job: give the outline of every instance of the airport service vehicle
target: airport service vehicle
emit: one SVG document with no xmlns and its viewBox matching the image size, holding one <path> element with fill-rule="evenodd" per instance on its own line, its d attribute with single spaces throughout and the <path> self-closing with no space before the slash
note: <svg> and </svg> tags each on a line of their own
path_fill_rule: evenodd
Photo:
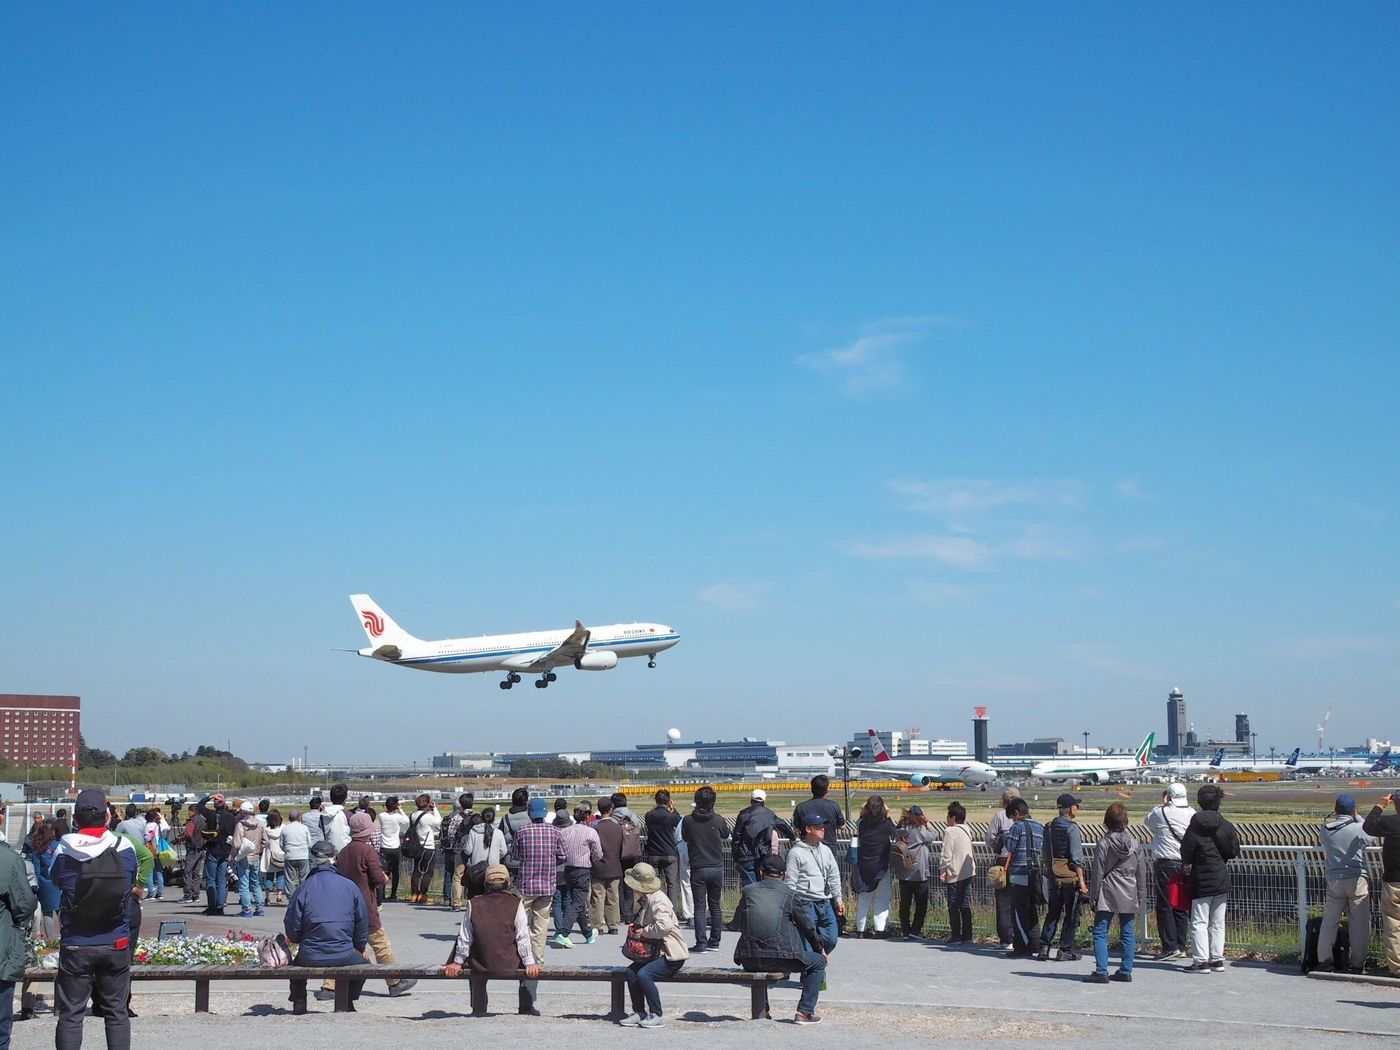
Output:
<svg viewBox="0 0 1400 1050">
<path fill-rule="evenodd" d="M 649 668 L 656 667 L 655 655 L 676 645 L 681 637 L 674 628 L 656 623 L 615 624 L 588 629 L 578 620 L 572 630 L 567 629 L 435 640 L 421 640 L 401 628 L 368 594 L 349 595 L 371 644 L 365 648 L 347 651 L 385 663 L 422 670 L 449 673 L 505 672 L 499 687 L 506 691 L 522 680 L 522 674 L 538 674 L 534 687 L 542 689 L 558 679 L 555 668 L 571 665 L 579 671 L 603 671 L 615 668 L 620 659 L 647 656 Z"/>
<path fill-rule="evenodd" d="M 913 786 L 924 787 L 934 784 L 963 783 L 971 786 L 992 783 L 1000 776 L 989 764 L 968 760 L 907 759 L 896 761 L 891 758 L 874 729 L 868 729 L 871 750 L 875 755 L 875 766 L 851 766 L 852 771 L 860 774 L 894 778 L 907 778 Z"/>
<path fill-rule="evenodd" d="M 1065 782 L 1076 781 L 1087 784 L 1099 784 L 1124 781 L 1129 775 L 1138 776 L 1148 768 L 1156 732 L 1150 732 L 1132 757 L 1070 758 L 1056 758 L 1038 763 L 1031 768 L 1030 775 L 1036 779 L 1053 782 Z"/>
</svg>

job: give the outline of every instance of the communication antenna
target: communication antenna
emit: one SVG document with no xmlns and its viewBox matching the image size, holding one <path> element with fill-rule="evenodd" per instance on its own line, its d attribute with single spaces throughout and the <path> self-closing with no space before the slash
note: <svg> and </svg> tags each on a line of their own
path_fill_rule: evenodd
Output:
<svg viewBox="0 0 1400 1050">
<path fill-rule="evenodd" d="M 1333 709 L 1334 704 L 1329 703 L 1328 707 L 1321 722 L 1315 727 L 1318 734 L 1317 745 L 1318 752 L 1323 751 L 1325 731 Z"/>
</svg>

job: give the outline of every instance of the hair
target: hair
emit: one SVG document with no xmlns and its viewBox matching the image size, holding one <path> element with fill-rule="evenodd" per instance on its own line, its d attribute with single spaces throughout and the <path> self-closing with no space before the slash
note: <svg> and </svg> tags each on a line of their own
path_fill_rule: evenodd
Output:
<svg viewBox="0 0 1400 1050">
<path fill-rule="evenodd" d="M 361 811 L 365 811 L 369 809 L 371 804 L 370 796 L 366 795 L 361 795 L 357 801 L 357 809 Z"/>
<path fill-rule="evenodd" d="M 109 803 L 107 813 L 107 829 L 114 831 L 120 822 L 120 816 L 115 806 Z"/>
<path fill-rule="evenodd" d="M 54 816 L 56 820 L 65 820 L 69 817 L 66 808 L 60 808 L 55 811 Z"/>
<path fill-rule="evenodd" d="M 496 815 L 496 808 L 493 806 L 486 806 L 483 810 L 481 814 L 482 819 L 488 830 L 492 827 L 494 819 Z"/>
<path fill-rule="evenodd" d="M 1025 817 L 1029 815 L 1029 809 L 1028 805 L 1023 798 L 1016 798 L 1007 803 L 1005 810 L 1009 817 Z"/>
<path fill-rule="evenodd" d="M 388 812 L 397 812 L 401 803 L 397 796 L 388 796 L 385 801 L 385 807 Z"/>
<path fill-rule="evenodd" d="M 950 822 L 961 825 L 966 822 L 966 810 L 962 803 L 958 801 L 952 801 L 947 807 L 947 815 Z"/>
<path fill-rule="evenodd" d="M 713 811 L 716 800 L 716 793 L 712 786 L 704 785 L 695 791 L 694 795 L 694 799 L 697 809 L 704 811 Z"/>
<path fill-rule="evenodd" d="M 599 798 L 596 807 L 598 813 L 605 816 L 613 811 L 614 806 L 610 797 Z"/>
<path fill-rule="evenodd" d="M 1217 785 L 1208 783 L 1201 786 L 1197 794 L 1197 801 L 1202 808 L 1209 811 L 1218 811 L 1223 795 L 1223 791 Z"/>
<path fill-rule="evenodd" d="M 140 811 L 138 807 L 135 803 L 128 803 L 125 808 L 124 813 L 125 818 L 130 819 L 136 817 Z"/>
<path fill-rule="evenodd" d="M 106 826 L 107 814 L 104 809 L 94 806 L 81 806 L 74 809 L 74 823 L 78 829 Z"/>
<path fill-rule="evenodd" d="M 655 803 L 659 806 L 665 806 L 671 802 L 671 795 L 669 791 L 663 788 L 656 791 L 654 797 Z"/>
<path fill-rule="evenodd" d="M 628 803 L 627 796 L 623 793 L 619 791 L 612 794 L 611 799 L 615 808 L 626 808 Z"/>
<path fill-rule="evenodd" d="M 465 792 L 458 796 L 458 804 L 461 809 L 470 809 L 474 804 L 474 792 Z"/>
<path fill-rule="evenodd" d="M 527 805 L 529 800 L 529 791 L 527 787 L 518 787 L 512 791 L 511 798 L 511 802 L 512 806 L 520 806 Z"/>
<path fill-rule="evenodd" d="M 1111 832 L 1125 831 L 1128 826 L 1128 815 L 1126 807 L 1121 803 L 1115 802 L 1108 807 L 1105 813 L 1104 822 L 1106 828 Z"/>
<path fill-rule="evenodd" d="M 342 805 L 348 796 L 348 786 L 344 783 L 337 783 L 331 787 L 329 794 L 330 800 L 332 804 Z"/>
<path fill-rule="evenodd" d="M 290 822 L 299 822 L 301 818 L 302 814 L 300 810 L 294 808 L 289 811 L 287 819 Z"/>
<path fill-rule="evenodd" d="M 275 808 L 269 810 L 267 822 L 269 828 L 274 828 L 279 826 L 283 823 L 283 819 L 279 811 Z"/>
<path fill-rule="evenodd" d="M 56 837 L 57 829 L 54 821 L 42 818 L 33 828 L 30 835 L 32 848 L 36 855 L 43 853 Z"/>
<path fill-rule="evenodd" d="M 483 832 L 483 844 L 489 850 L 496 826 L 495 821 L 497 809 L 493 806 L 486 806 L 481 813 Z"/>
<path fill-rule="evenodd" d="M 426 792 L 421 792 L 415 798 L 415 803 L 418 808 L 426 808 L 430 806 L 432 802 L 431 796 Z"/>
<path fill-rule="evenodd" d="M 311 810 L 317 810 L 321 808 L 323 804 L 323 799 L 318 795 L 313 795 L 310 799 L 308 805 Z"/>
<path fill-rule="evenodd" d="M 153 807 L 145 812 L 144 819 L 149 822 L 158 822 L 161 818 L 162 812 L 158 807 Z"/>
<path fill-rule="evenodd" d="M 1013 786 L 1006 786 L 1001 793 L 1001 802 L 1004 809 L 1013 799 L 1021 798 L 1020 790 Z"/>
<path fill-rule="evenodd" d="M 860 819 L 878 823 L 888 818 L 888 811 L 882 796 L 876 794 L 868 797 L 861 809 Z"/>
<path fill-rule="evenodd" d="M 905 826 L 920 827 L 929 825 L 927 815 L 922 812 L 917 813 L 913 813 L 908 810 L 903 810 L 898 824 Z"/>
<path fill-rule="evenodd" d="M 810 785 L 810 789 L 813 796 L 819 798 L 823 797 L 827 794 L 830 784 L 830 778 L 824 774 L 819 774 L 811 778 Z"/>
<path fill-rule="evenodd" d="M 586 823 L 589 813 L 587 809 L 581 805 L 574 807 L 573 816 L 575 822 L 582 824 Z"/>
<path fill-rule="evenodd" d="M 554 800 L 553 808 L 557 811 L 567 811 L 569 807 L 567 798 L 559 797 Z"/>
<path fill-rule="evenodd" d="M 263 798 L 257 803 L 257 811 L 266 815 L 269 812 L 271 804 L 269 799 Z"/>
</svg>

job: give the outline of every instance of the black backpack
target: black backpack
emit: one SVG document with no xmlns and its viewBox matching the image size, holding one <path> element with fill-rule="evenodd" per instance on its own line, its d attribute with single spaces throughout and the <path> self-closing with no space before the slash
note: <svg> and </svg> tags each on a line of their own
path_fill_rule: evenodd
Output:
<svg viewBox="0 0 1400 1050">
<path fill-rule="evenodd" d="M 81 864 L 73 899 L 68 912 L 70 919 L 77 928 L 88 931 L 114 930 L 128 921 L 127 905 L 133 880 L 114 845 L 97 856 Z"/>
<path fill-rule="evenodd" d="M 409 825 L 401 838 L 401 856 L 410 859 L 419 859 L 424 853 L 423 843 L 418 832 L 418 825 L 423 818 L 424 813 L 420 813 L 410 820 Z"/>
</svg>

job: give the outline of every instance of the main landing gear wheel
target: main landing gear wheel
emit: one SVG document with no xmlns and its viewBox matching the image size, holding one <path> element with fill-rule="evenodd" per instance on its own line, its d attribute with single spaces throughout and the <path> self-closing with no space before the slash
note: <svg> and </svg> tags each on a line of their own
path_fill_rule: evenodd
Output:
<svg viewBox="0 0 1400 1050">
<path fill-rule="evenodd" d="M 517 684 L 521 682 L 522 679 L 520 674 L 512 672 L 508 676 L 508 680 L 513 684 Z"/>
<path fill-rule="evenodd" d="M 513 684 L 511 680 L 507 679 L 503 680 L 499 683 L 499 687 L 503 690 L 508 690 L 512 688 Z"/>
<path fill-rule="evenodd" d="M 547 687 L 549 683 L 549 675 L 543 675 L 533 683 L 537 689 L 543 689 Z"/>
<path fill-rule="evenodd" d="M 551 671 L 546 673 L 545 676 L 548 682 L 553 682 L 557 680 L 557 673 Z"/>
<path fill-rule="evenodd" d="M 657 666 L 654 656 L 648 660 L 648 668 L 653 669 Z"/>
</svg>

